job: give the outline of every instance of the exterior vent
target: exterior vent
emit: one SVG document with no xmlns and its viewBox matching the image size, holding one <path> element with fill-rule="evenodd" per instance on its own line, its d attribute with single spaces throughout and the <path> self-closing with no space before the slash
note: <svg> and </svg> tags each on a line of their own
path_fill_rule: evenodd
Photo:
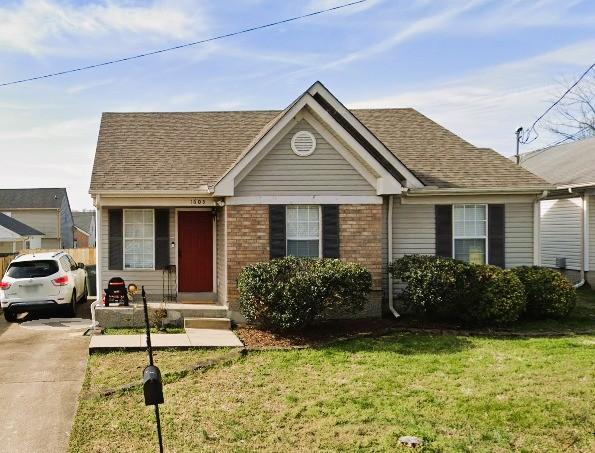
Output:
<svg viewBox="0 0 595 453">
<path fill-rule="evenodd" d="M 556 256 L 555 261 L 556 268 L 562 269 L 566 269 L 566 257 L 557 257 Z"/>
<path fill-rule="evenodd" d="M 314 151 L 316 147 L 316 140 L 313 134 L 308 131 L 299 131 L 294 134 L 291 141 L 291 147 L 294 153 L 299 156 L 303 157 L 311 155 Z"/>
</svg>

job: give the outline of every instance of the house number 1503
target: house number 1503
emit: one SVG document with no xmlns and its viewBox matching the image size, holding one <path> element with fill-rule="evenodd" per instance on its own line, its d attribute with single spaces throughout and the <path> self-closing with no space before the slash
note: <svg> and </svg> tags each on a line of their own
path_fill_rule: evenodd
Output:
<svg viewBox="0 0 595 453">
<path fill-rule="evenodd" d="M 191 205 L 206 205 L 206 200 L 204 199 L 191 199 L 190 202 Z"/>
</svg>

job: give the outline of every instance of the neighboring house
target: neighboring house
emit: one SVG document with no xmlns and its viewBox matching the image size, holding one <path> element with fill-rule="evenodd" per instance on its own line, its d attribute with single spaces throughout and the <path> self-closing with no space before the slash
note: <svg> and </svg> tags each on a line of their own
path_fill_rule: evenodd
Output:
<svg viewBox="0 0 595 453">
<path fill-rule="evenodd" d="M 94 211 L 73 211 L 74 227 L 74 248 L 80 248 L 95 247 L 95 215 Z"/>
<path fill-rule="evenodd" d="M 563 269 L 568 274 L 577 281 L 582 281 L 583 277 L 592 285 L 595 283 L 595 249 L 595 137 L 523 154 L 519 157 L 521 165 L 551 183 L 557 190 L 550 190 L 540 205 L 541 226 L 540 230 L 541 256 L 540 263 L 545 266 Z"/>
<path fill-rule="evenodd" d="M 0 212 L 29 226 L 43 233 L 39 247 L 48 249 L 57 248 L 72 248 L 74 240 L 73 235 L 73 220 L 66 189 L 62 188 L 36 188 L 32 189 L 0 189 Z"/>
<path fill-rule="evenodd" d="M 196 293 L 211 294 L 238 320 L 237 276 L 245 265 L 287 255 L 339 258 L 364 264 L 373 274 L 373 289 L 368 306 L 361 316 L 380 316 L 383 301 L 392 304 L 391 282 L 386 279 L 386 262 L 409 253 L 435 254 L 508 267 L 534 263 L 534 205 L 549 184 L 490 149 L 478 149 L 413 109 L 347 109 L 318 81 L 283 111 L 194 112 L 182 113 L 103 113 L 90 189 L 97 210 L 98 284 L 105 288 L 109 277 L 118 276 L 145 286 L 151 299 L 161 299 L 165 266 L 176 265 L 175 281 L 180 300 L 196 298 Z"/>
<path fill-rule="evenodd" d="M 43 233 L 17 220 L 0 212 L 0 256 L 14 253 L 24 249 L 36 248 L 40 247 Z"/>
</svg>

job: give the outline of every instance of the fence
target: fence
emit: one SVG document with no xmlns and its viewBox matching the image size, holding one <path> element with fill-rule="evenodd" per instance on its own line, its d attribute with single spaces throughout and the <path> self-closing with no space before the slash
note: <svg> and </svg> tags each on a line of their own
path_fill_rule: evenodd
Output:
<svg viewBox="0 0 595 453">
<path fill-rule="evenodd" d="M 75 248 L 73 249 L 41 249 L 23 250 L 18 253 L 33 253 L 52 252 L 56 252 L 61 250 L 68 254 L 77 262 L 83 263 L 86 265 L 96 265 L 96 248 Z M 0 278 L 5 274 L 6 269 L 12 260 L 17 255 L 8 255 L 10 256 L 0 257 Z"/>
</svg>

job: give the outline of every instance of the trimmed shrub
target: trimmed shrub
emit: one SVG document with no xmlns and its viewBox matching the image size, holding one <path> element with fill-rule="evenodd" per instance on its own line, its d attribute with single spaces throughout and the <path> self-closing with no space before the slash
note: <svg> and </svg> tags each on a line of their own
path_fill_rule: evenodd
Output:
<svg viewBox="0 0 595 453">
<path fill-rule="evenodd" d="M 515 268 L 512 270 L 523 284 L 525 288 L 527 302 L 526 307 L 525 316 L 529 318 L 539 319 L 544 318 L 555 318 L 559 319 L 567 316 L 575 306 L 577 297 L 576 290 L 570 281 L 560 273 L 552 269 L 536 266 L 525 266 Z"/>
<path fill-rule="evenodd" d="M 467 279 L 467 291 L 460 300 L 462 304 L 460 314 L 461 320 L 467 324 L 476 325 L 504 325 L 512 323 L 518 320 L 525 309 L 526 301 L 524 288 L 521 282 L 515 274 L 509 270 L 504 270 L 496 266 L 488 265 L 469 265 Z"/>
<path fill-rule="evenodd" d="M 431 319 L 450 319 L 455 320 L 457 316 L 454 309 L 458 304 L 465 290 L 468 264 L 451 259 L 424 255 L 407 255 L 391 263 L 389 270 L 393 277 L 407 283 L 401 295 L 406 308 L 417 314 L 420 314 Z"/>
<path fill-rule="evenodd" d="M 371 289 L 372 280 L 370 272 L 360 265 L 335 259 L 306 259 L 291 257 L 286 257 L 243 267 L 238 278 L 238 283 L 240 310 L 247 321 L 268 329 L 282 331 L 306 327 L 321 319 L 329 312 L 356 313 L 362 310 Z"/>
<path fill-rule="evenodd" d="M 487 265 L 476 265 L 442 257 L 412 255 L 398 259 L 390 266 L 389 271 L 396 278 L 406 283 L 402 296 L 407 309 L 433 320 L 447 320 L 473 325 L 500 325 L 516 321 L 524 310 L 525 302 L 524 289 L 519 279 L 510 271 Z"/>
</svg>

